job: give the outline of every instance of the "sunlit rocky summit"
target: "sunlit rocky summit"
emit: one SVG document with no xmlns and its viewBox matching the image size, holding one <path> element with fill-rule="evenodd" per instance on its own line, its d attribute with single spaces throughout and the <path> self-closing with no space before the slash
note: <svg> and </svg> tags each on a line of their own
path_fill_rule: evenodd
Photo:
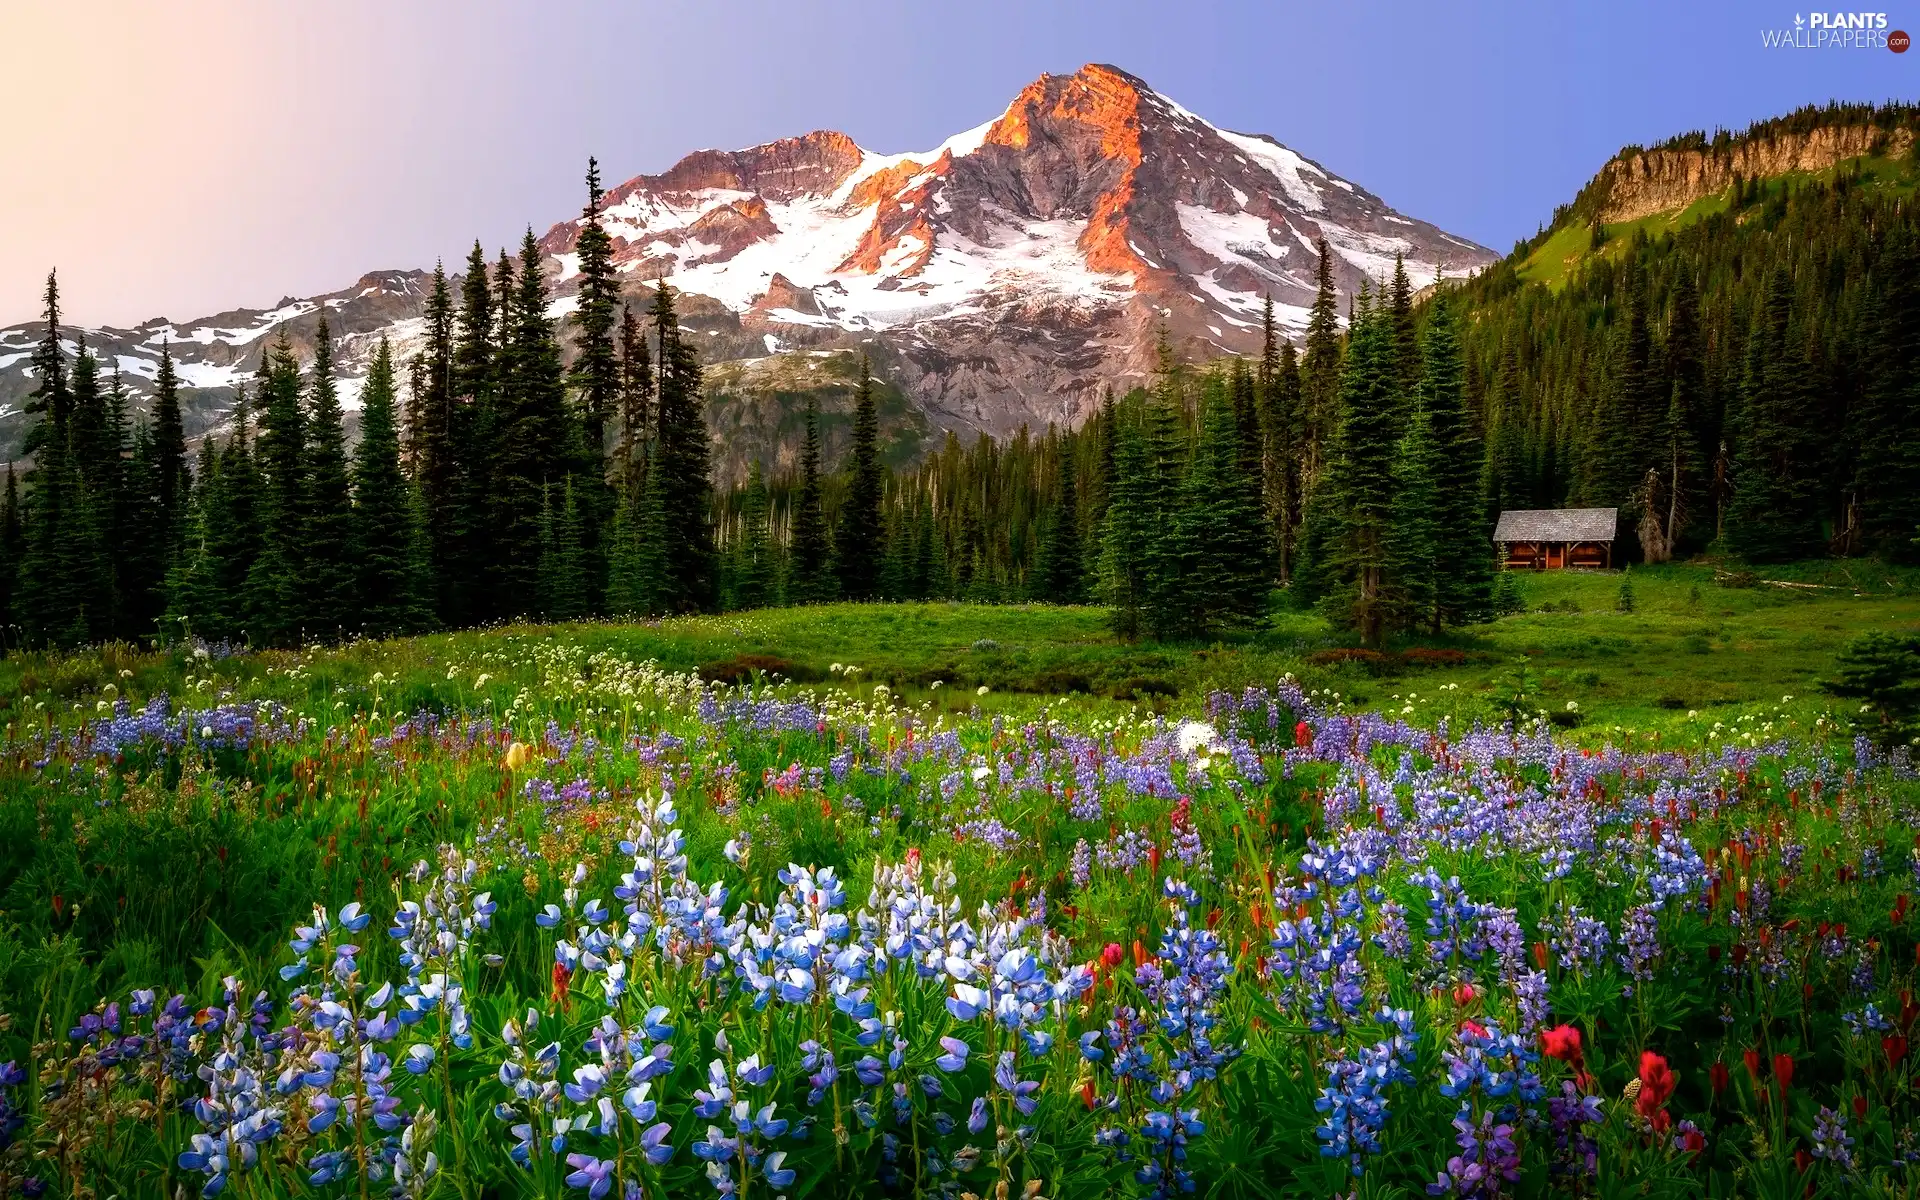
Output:
<svg viewBox="0 0 1920 1200">
<path fill-rule="evenodd" d="M 1287 331 L 1304 328 L 1318 264 L 1316 242 L 1325 238 L 1342 297 L 1388 274 L 1400 254 L 1416 287 L 1473 272 L 1496 259 L 1492 251 L 1396 211 L 1374 195 L 1267 136 L 1224 131 L 1115 67 L 1090 65 L 1071 75 L 1044 75 L 1021 91 L 998 117 L 922 153 L 875 154 L 840 132 L 821 131 L 736 151 L 698 150 L 661 174 L 638 176 L 610 190 L 602 216 L 630 291 L 638 297 L 663 278 L 686 296 L 681 312 L 714 372 L 716 430 L 723 448 L 761 443 L 762 437 L 728 438 L 726 428 L 765 425 L 751 410 L 755 397 L 790 396 L 839 351 L 865 349 L 904 403 L 893 424 L 913 443 L 942 429 L 998 434 L 1082 420 L 1108 386 L 1123 388 L 1148 374 L 1160 326 L 1190 360 L 1254 349 L 1266 299 Z M 395 270 L 370 273 L 340 292 L 183 322 L 156 319 L 136 329 L 78 329 L 138 391 L 153 375 L 161 342 L 169 341 L 193 392 L 188 407 L 200 430 L 218 423 L 277 328 L 306 343 L 324 309 L 338 339 L 347 392 L 382 333 L 404 353 L 419 336 L 424 273 Z M 31 321 L 0 332 L 0 443 L 18 445 L 29 343 L 40 335 Z M 559 318 L 571 312 L 577 218 L 552 226 L 542 239 Z"/>
</svg>

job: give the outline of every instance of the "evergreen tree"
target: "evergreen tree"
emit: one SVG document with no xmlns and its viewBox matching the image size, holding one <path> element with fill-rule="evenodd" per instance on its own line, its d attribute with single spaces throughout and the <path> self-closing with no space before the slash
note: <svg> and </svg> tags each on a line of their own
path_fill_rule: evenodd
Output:
<svg viewBox="0 0 1920 1200">
<path fill-rule="evenodd" d="M 1698 437 L 1706 409 L 1697 294 L 1689 270 L 1681 270 L 1674 283 L 1665 349 L 1667 404 L 1665 420 L 1659 430 L 1653 482 L 1642 505 L 1644 530 L 1641 541 L 1650 561 L 1667 561 L 1681 543 L 1695 513 L 1704 508 L 1703 458 Z"/>
<path fill-rule="evenodd" d="M 434 605 L 442 620 L 454 624 L 470 622 L 479 615 L 472 590 L 471 497 L 461 452 L 472 442 L 464 417 L 457 418 L 456 388 L 486 388 L 491 384 L 489 329 L 491 307 L 484 261 L 476 244 L 469 260 L 456 341 L 456 318 L 450 284 L 442 265 L 436 262 L 425 306 L 425 344 L 417 359 L 408 416 L 415 480 L 428 518 L 424 534 L 436 584 Z"/>
<path fill-rule="evenodd" d="M 427 624 L 427 599 L 418 554 L 423 532 L 415 524 L 418 512 L 400 462 L 395 378 L 390 345 L 383 336 L 377 347 L 361 395 L 360 439 L 353 462 L 353 562 L 357 569 L 358 626 L 369 637 L 390 637 L 419 630 Z"/>
<path fill-rule="evenodd" d="M 1346 368 L 1342 373 L 1336 432 L 1323 486 L 1334 518 L 1327 552 L 1332 584 L 1326 602 L 1335 619 L 1356 629 L 1368 645 L 1380 645 L 1392 616 L 1389 539 L 1393 514 L 1393 470 L 1402 433 L 1395 418 L 1403 409 L 1395 397 L 1395 351 L 1388 313 L 1369 310 L 1364 286 L 1354 316 Z"/>
<path fill-rule="evenodd" d="M 1292 344 L 1280 338 L 1273 316 L 1272 300 L 1266 299 L 1263 311 L 1263 345 L 1258 377 L 1261 412 L 1261 475 L 1263 498 L 1277 557 L 1278 577 L 1284 582 L 1291 580 L 1297 530 L 1302 518 L 1303 486 L 1301 471 L 1302 401 L 1299 363 Z"/>
<path fill-rule="evenodd" d="M 1316 244 L 1317 257 L 1316 296 L 1310 310 L 1301 373 L 1301 474 L 1303 494 L 1310 494 L 1322 475 L 1328 437 L 1339 403 L 1341 346 L 1337 301 L 1332 275 L 1332 252 L 1323 237 Z"/>
<path fill-rule="evenodd" d="M 323 313 L 317 327 L 312 381 L 309 387 L 305 445 L 302 457 L 303 482 L 301 532 L 297 570 L 301 588 L 304 622 L 310 636 L 337 638 L 356 620 L 358 565 L 354 558 L 355 535 L 349 462 L 346 449 L 343 416 L 334 379 L 331 332 Z"/>
<path fill-rule="evenodd" d="M 1903 228 L 1890 235 L 1876 270 L 1866 334 L 1867 379 L 1851 439 L 1858 452 L 1853 489 L 1860 511 L 1858 522 L 1863 547 L 1897 562 L 1920 561 L 1912 535 L 1920 522 L 1920 381 L 1910 361 L 1913 348 L 1920 345 L 1920 237 Z"/>
<path fill-rule="evenodd" d="M 834 543 L 836 573 L 841 596 L 850 600 L 871 600 L 875 595 L 879 580 L 879 570 L 884 553 L 881 505 L 884 480 L 877 453 L 878 426 L 869 360 L 863 354 L 860 365 L 861 378 L 855 396 L 852 441 L 847 471 L 847 494 L 840 511 L 839 526 Z"/>
<path fill-rule="evenodd" d="M 157 451 L 150 427 L 144 421 L 132 427 L 130 452 L 121 472 L 122 485 L 113 539 L 116 550 L 117 580 L 120 589 L 118 635 L 127 638 L 151 637 L 165 609 L 165 578 L 174 547 L 170 546 L 159 498 L 159 470 Z M 115 389 L 119 424 L 126 424 L 124 399 L 117 378 Z"/>
<path fill-rule="evenodd" d="M 602 542 L 602 527 L 611 519 L 613 494 L 608 487 L 607 432 L 622 394 L 622 365 L 616 353 L 614 330 L 620 306 L 620 287 L 612 260 L 612 240 L 601 225 L 600 212 L 604 198 L 596 159 L 590 158 L 586 181 L 588 196 L 575 246 L 579 279 L 573 323 L 575 355 L 569 379 L 581 428 L 580 458 L 574 466 L 580 523 L 584 602 L 588 611 L 598 611 L 606 588 L 607 554 Z"/>
<path fill-rule="evenodd" d="M 547 300 L 539 247 L 529 228 L 524 238 L 517 278 L 510 266 L 502 274 L 517 280 L 506 318 L 510 321 L 501 352 L 499 412 L 491 487 L 494 506 L 494 580 L 507 610 L 530 610 L 539 603 L 542 519 L 548 486 L 561 484 L 576 453 L 578 426 L 567 419 L 559 345 L 546 312 Z"/>
<path fill-rule="evenodd" d="M 1451 304 L 1436 303 L 1423 339 L 1419 404 L 1431 453 L 1424 484 L 1432 489 L 1433 586 L 1431 630 L 1437 634 L 1442 626 L 1468 624 L 1486 619 L 1490 612 L 1493 588 L 1491 530 L 1485 519 L 1483 481 L 1486 470 L 1486 449 L 1472 414 L 1465 386 L 1463 357 Z"/>
<path fill-rule="evenodd" d="M 190 484 L 184 426 L 178 393 L 178 379 L 168 343 L 163 341 L 162 352 L 155 380 L 152 406 L 153 426 L 153 472 L 160 523 L 167 555 L 171 557 L 183 542 L 186 531 L 186 512 Z"/>
<path fill-rule="evenodd" d="M 1200 436 L 1186 480 L 1181 514 L 1185 527 L 1175 524 L 1192 564 L 1185 589 L 1191 600 L 1192 621 L 1198 633 L 1222 627 L 1241 628 L 1257 625 L 1265 618 L 1273 573 L 1270 528 L 1261 510 L 1258 481 L 1241 449 L 1241 421 L 1227 393 L 1229 383 L 1214 375 L 1204 387 Z"/>
<path fill-rule="evenodd" d="M 117 603 L 113 536 L 117 503 L 121 496 L 121 445 L 106 393 L 101 389 L 97 359 L 82 341 L 72 372 L 72 417 L 69 453 L 73 473 L 74 501 L 64 533 L 62 569 L 68 572 L 76 607 L 69 615 L 69 624 L 59 640 L 70 645 L 113 637 Z"/>
<path fill-rule="evenodd" d="M 251 411 L 244 385 L 236 391 L 232 431 L 216 469 L 203 469 L 203 478 L 213 479 L 210 491 L 203 483 L 202 515 L 210 569 L 208 591 L 214 603 L 195 614 L 194 632 L 210 639 L 240 639 L 246 637 L 251 598 L 249 585 L 266 541 L 262 518 L 267 504 L 266 489 L 254 457 L 249 426 Z M 203 448 L 204 468 L 212 466 Z"/>
<path fill-rule="evenodd" d="M 17 620 L 18 572 L 25 545 L 24 530 L 14 463 L 8 462 L 3 498 L 0 502 L 0 653 L 18 646 L 20 641 Z"/>
<path fill-rule="evenodd" d="M 1495 378 L 1493 394 L 1488 406 L 1489 449 L 1486 486 L 1489 525 L 1504 511 L 1534 507 L 1536 500 L 1532 473 L 1527 462 L 1527 397 L 1523 392 L 1522 374 L 1516 348 L 1510 343 L 1502 348 L 1500 367 Z"/>
<path fill-rule="evenodd" d="M 1198 635 L 1204 628 L 1198 602 L 1200 546 L 1194 535 L 1206 497 L 1182 489 L 1187 473 L 1187 439 L 1180 425 L 1178 382 L 1173 372 L 1162 372 L 1162 389 L 1144 406 L 1141 429 L 1146 468 L 1137 483 L 1139 508 L 1146 517 L 1148 533 L 1144 548 L 1144 589 L 1141 608 L 1147 634 L 1158 641 L 1178 640 Z"/>
<path fill-rule="evenodd" d="M 580 515 L 570 475 L 562 484 L 560 505 L 552 504 L 552 487 L 545 488 L 541 521 L 541 556 L 539 566 L 540 611 L 543 619 L 550 622 L 566 622 L 580 619 L 585 613 L 583 554 L 580 537 Z"/>
<path fill-rule="evenodd" d="M 735 564 L 734 605 L 743 609 L 761 608 L 772 602 L 774 582 L 773 563 L 769 532 L 769 502 L 759 461 L 751 462 L 741 515 L 741 530 Z"/>
<path fill-rule="evenodd" d="M 197 474 L 189 498 L 181 547 L 168 572 L 166 586 L 167 604 L 162 623 L 163 637 L 170 642 L 174 637 L 221 635 L 227 620 L 227 604 L 218 574 L 218 564 L 214 556 L 211 533 L 218 516 L 213 507 L 218 497 L 218 458 L 211 436 L 202 441 Z"/>
<path fill-rule="evenodd" d="M 665 473 L 657 493 L 664 508 L 669 609 L 676 611 L 701 611 L 717 603 L 717 564 L 711 519 L 710 448 L 702 401 L 703 378 L 696 351 L 681 335 L 670 288 L 663 280 L 657 288 L 653 316 L 657 346 L 658 429 L 653 467 Z"/>
<path fill-rule="evenodd" d="M 1049 510 L 1034 591 L 1037 596 L 1057 604 L 1078 604 L 1084 601 L 1083 563 L 1079 532 L 1079 518 L 1071 444 L 1056 443 L 1054 452 L 1055 472 L 1055 495 Z"/>
<path fill-rule="evenodd" d="M 1440 499 L 1437 478 L 1444 470 L 1443 455 L 1423 393 L 1416 392 L 1414 403 L 1405 411 L 1404 426 L 1393 456 L 1389 520 L 1386 527 L 1384 587 L 1388 626 L 1394 629 L 1437 629 L 1442 625 L 1440 552 L 1444 532 L 1439 513 Z"/>
<path fill-rule="evenodd" d="M 1109 624 L 1116 636 L 1126 641 L 1136 640 L 1146 632 L 1146 610 L 1148 591 L 1148 556 L 1145 552 L 1158 515 L 1150 510 L 1150 467 L 1145 443 L 1135 420 L 1120 420 L 1110 427 L 1113 467 L 1108 503 L 1102 534 L 1101 586 L 1110 611 Z"/>
<path fill-rule="evenodd" d="M 1396 394 L 1405 402 L 1413 399 L 1421 368 L 1420 350 L 1418 346 L 1411 285 L 1402 254 L 1397 253 L 1387 299 L 1387 318 L 1390 323 Z"/>
<path fill-rule="evenodd" d="M 27 432 L 22 449 L 35 465 L 27 477 L 25 540 L 20 561 L 17 615 L 25 642 L 32 645 L 59 644 L 72 629 L 81 602 L 76 594 L 69 541 L 78 522 L 78 477 L 72 466 L 71 445 L 73 403 L 66 357 L 60 341 L 58 277 L 50 272 L 46 283 L 44 309 L 46 331 L 32 355 L 31 369 L 37 383 L 24 411 L 37 419 Z"/>
<path fill-rule="evenodd" d="M 649 343 L 632 308 L 623 304 L 620 325 L 620 429 L 615 456 L 613 475 L 617 489 L 628 505 L 637 504 L 644 476 L 648 442 L 652 435 L 651 421 L 654 381 Z"/>
<path fill-rule="evenodd" d="M 827 571 L 830 552 L 827 539 L 819 465 L 820 452 L 817 403 L 810 392 L 807 404 L 800 466 L 801 476 L 800 490 L 793 509 L 789 557 L 791 576 L 788 588 L 789 603 L 808 603 L 831 599 L 831 586 Z"/>
<path fill-rule="evenodd" d="M 251 640 L 260 645 L 295 645 L 305 625 L 306 608 L 299 575 L 306 505 L 305 467 L 306 429 L 300 399 L 300 371 L 284 329 L 262 360 L 257 389 L 262 414 L 256 465 L 263 479 L 257 496 L 261 547 L 251 565 L 245 589 L 244 627 Z"/>
<path fill-rule="evenodd" d="M 632 587 L 635 611 L 648 615 L 660 615 L 673 611 L 676 603 L 671 557 L 672 551 L 670 516 L 666 494 L 668 480 L 658 461 L 659 450 L 657 441 L 650 453 L 637 511 L 637 534 Z"/>
<path fill-rule="evenodd" d="M 1813 555 L 1824 549 L 1813 479 L 1814 433 L 1810 426 L 1814 410 L 1808 392 L 1814 382 L 1804 346 L 1805 331 L 1794 318 L 1792 282 L 1783 267 L 1775 271 L 1748 347 L 1746 378 L 1736 423 L 1732 497 L 1727 516 L 1727 537 L 1731 550 L 1752 562 L 1775 562 Z"/>
</svg>

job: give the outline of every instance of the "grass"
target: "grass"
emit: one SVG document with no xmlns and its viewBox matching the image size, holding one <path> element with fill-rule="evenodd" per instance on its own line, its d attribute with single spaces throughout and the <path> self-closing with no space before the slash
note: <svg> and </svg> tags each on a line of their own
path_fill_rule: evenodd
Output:
<svg viewBox="0 0 1920 1200">
<path fill-rule="evenodd" d="M 1513 685 L 1516 660 L 1525 660 L 1537 706 L 1564 714 L 1571 701 L 1585 726 L 1681 732 L 1790 695 L 1808 711 L 1827 705 L 1817 689 L 1845 642 L 1864 631 L 1920 629 L 1920 574 L 1866 563 L 1821 562 L 1768 570 L 1748 580 L 1706 563 L 1633 569 L 1634 612 L 1617 612 L 1621 572 L 1545 572 L 1519 577 L 1526 612 L 1443 636 L 1396 643 L 1385 656 L 1348 655 L 1352 640 L 1317 614 L 1280 610 L 1261 631 L 1202 645 L 1128 644 L 1110 635 L 1104 608 L 946 603 L 816 606 L 681 618 L 639 625 L 598 624 L 449 634 L 330 650 L 264 653 L 198 668 L 184 653 L 139 654 L 121 646 L 58 658 L 18 654 L 0 662 L 0 723 L 20 723 L 82 702 L 116 679 L 133 693 L 191 693 L 199 680 L 241 681 L 298 708 L 358 704 L 382 697 L 387 707 L 453 709 L 475 698 L 442 678 L 446 660 L 472 658 L 503 638 L 518 642 L 562 635 L 590 648 L 736 682 L 757 672 L 802 684 L 840 679 L 835 667 L 858 667 L 857 682 L 947 710 L 1025 713 L 1068 696 L 1085 711 L 1173 711 L 1215 689 L 1267 685 L 1287 673 L 1362 707 L 1430 706 L 1449 696 L 1449 712 L 1469 718 Z M 505 667 L 491 689 L 504 705 L 516 681 Z"/>
</svg>

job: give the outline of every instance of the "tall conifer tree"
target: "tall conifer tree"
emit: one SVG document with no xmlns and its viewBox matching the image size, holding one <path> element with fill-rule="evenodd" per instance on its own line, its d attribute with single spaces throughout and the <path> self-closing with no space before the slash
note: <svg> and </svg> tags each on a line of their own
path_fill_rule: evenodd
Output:
<svg viewBox="0 0 1920 1200">
<path fill-rule="evenodd" d="M 862 354 L 859 367 L 861 376 L 855 395 L 852 437 L 847 470 L 847 487 L 834 544 L 836 573 L 841 597 L 850 600 L 869 600 L 875 597 L 884 550 L 884 530 L 881 507 L 884 478 L 878 458 L 878 426 L 870 363 Z"/>
<path fill-rule="evenodd" d="M 424 628 L 428 618 L 427 598 L 418 554 L 422 533 L 416 526 L 418 510 L 400 463 L 397 418 L 397 392 L 390 344 L 383 336 L 377 347 L 361 395 L 360 442 L 356 448 L 353 467 L 353 560 L 357 569 L 358 625 L 370 637 L 390 637 Z"/>
<path fill-rule="evenodd" d="M 332 338 L 324 314 L 317 325 L 312 381 L 308 389 L 308 408 L 302 466 L 304 476 L 302 525 L 297 567 L 308 635 L 334 640 L 358 625 L 356 583 L 359 573 L 354 557 L 355 542 L 350 470 L 345 441 L 344 421 L 333 372 Z"/>
</svg>

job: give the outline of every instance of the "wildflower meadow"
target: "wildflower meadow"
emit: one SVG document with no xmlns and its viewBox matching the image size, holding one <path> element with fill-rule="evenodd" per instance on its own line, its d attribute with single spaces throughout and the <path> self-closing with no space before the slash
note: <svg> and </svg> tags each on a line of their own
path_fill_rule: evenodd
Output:
<svg viewBox="0 0 1920 1200">
<path fill-rule="evenodd" d="M 1911 1195 L 1920 1142 L 1914 1081 L 1916 802 L 1914 765 L 1802 706 L 1658 740 L 1462 706 L 1363 711 L 1289 677 L 1147 709 L 1038 699 L 1002 709 L 985 687 L 910 699 L 838 662 L 825 683 L 714 682 L 551 632 L 531 631 L 416 642 L 404 664 L 341 681 L 347 659 L 378 669 L 380 650 L 175 654 L 172 675 L 103 655 L 81 701 L 14 711 L 0 773 L 7 888 L 1 928 L 0 1192 L 81 1196 L 608 1197 L 1127 1196 Z"/>
</svg>

